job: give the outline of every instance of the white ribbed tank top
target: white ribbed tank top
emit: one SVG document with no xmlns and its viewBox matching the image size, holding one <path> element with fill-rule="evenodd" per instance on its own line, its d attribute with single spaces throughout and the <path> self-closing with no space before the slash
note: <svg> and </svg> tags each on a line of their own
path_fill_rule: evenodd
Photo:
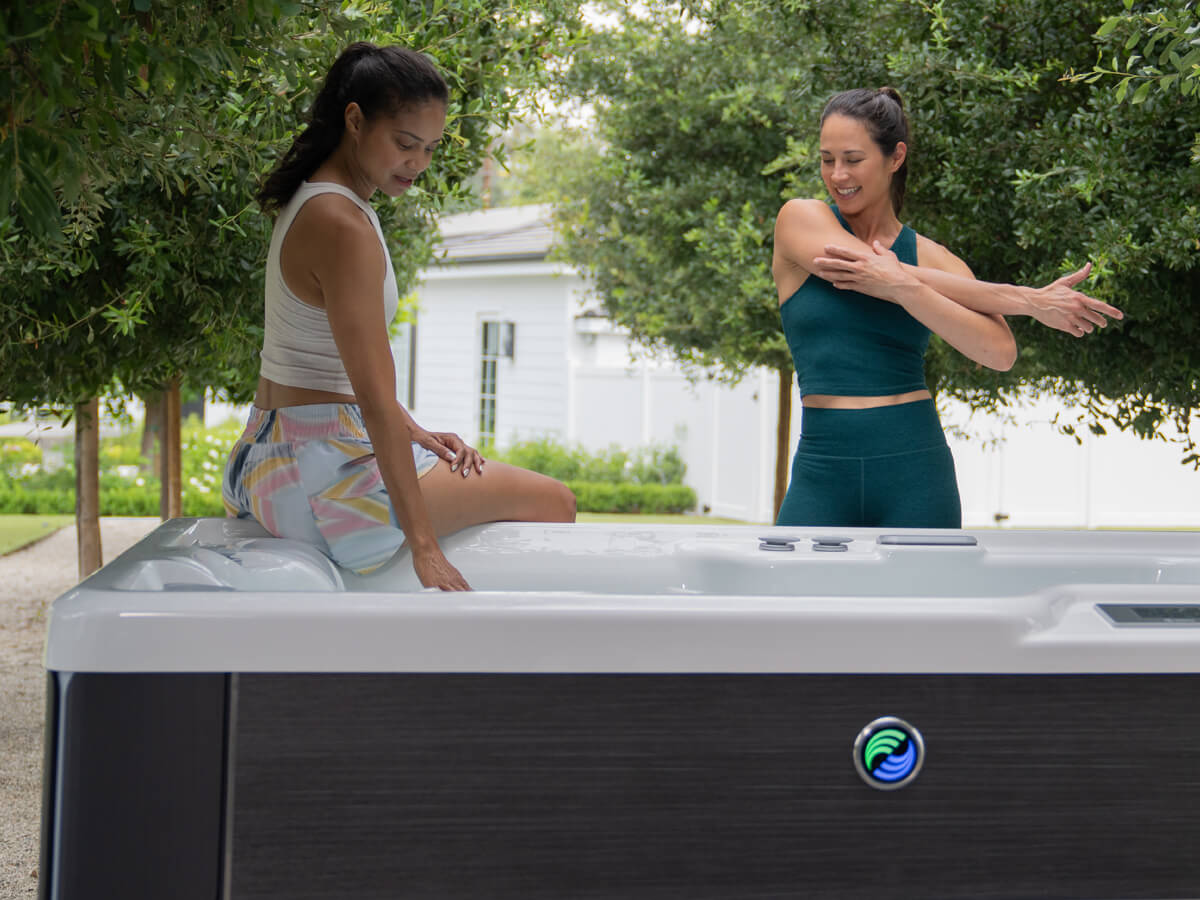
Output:
<svg viewBox="0 0 1200 900">
<path fill-rule="evenodd" d="M 274 226 L 266 266 L 264 341 L 261 353 L 260 374 L 277 384 L 349 394 L 354 392 L 333 338 L 325 310 L 300 300 L 285 284 L 280 263 L 280 251 L 285 237 L 296 215 L 307 200 L 322 193 L 336 193 L 351 199 L 369 218 L 383 247 L 386 264 L 383 298 L 385 322 L 392 322 L 398 306 L 398 292 L 392 263 L 378 218 L 373 208 L 350 189 L 336 183 L 304 181 L 279 213 Z"/>
</svg>

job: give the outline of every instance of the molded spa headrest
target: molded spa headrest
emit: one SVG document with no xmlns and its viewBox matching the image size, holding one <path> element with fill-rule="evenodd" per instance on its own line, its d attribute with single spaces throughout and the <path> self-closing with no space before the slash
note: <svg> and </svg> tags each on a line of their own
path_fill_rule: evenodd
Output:
<svg viewBox="0 0 1200 900">
<path fill-rule="evenodd" d="M 196 543 L 168 551 L 153 559 L 138 560 L 125 568 L 112 584 L 113 589 L 137 591 L 207 590 L 228 591 L 342 591 L 344 586 L 336 566 L 316 548 L 296 541 L 273 538 L 251 538 L 220 545 L 205 545 Z"/>
</svg>

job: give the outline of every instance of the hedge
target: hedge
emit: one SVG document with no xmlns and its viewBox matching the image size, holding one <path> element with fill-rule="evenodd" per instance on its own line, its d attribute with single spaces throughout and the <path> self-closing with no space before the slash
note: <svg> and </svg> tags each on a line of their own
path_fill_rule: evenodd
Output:
<svg viewBox="0 0 1200 900">
<path fill-rule="evenodd" d="M 518 443 L 505 451 L 487 456 L 537 471 L 567 483 L 577 496 L 577 508 L 582 512 L 677 513 L 693 510 L 698 502 L 694 491 L 681 483 L 686 470 L 677 448 L 653 446 L 627 451 L 615 446 L 598 452 L 562 445 L 548 438 Z M 71 463 L 52 473 L 40 468 L 42 448 L 27 440 L 0 441 L 0 514 L 72 514 L 75 508 L 74 489 L 75 476 Z M 181 445 L 183 484 L 182 509 L 184 516 L 223 516 L 219 484 L 225 460 L 242 427 L 234 421 L 208 430 L 193 420 L 185 426 Z M 159 512 L 159 481 L 145 473 L 146 462 L 140 455 L 140 434 L 133 432 L 118 438 L 105 438 L 101 443 L 100 514 L 114 516 L 157 516 Z"/>
<path fill-rule="evenodd" d="M 567 446 L 547 437 L 517 443 L 501 451 L 484 447 L 485 456 L 550 476 L 565 483 L 588 482 L 651 484 L 681 484 L 687 468 L 677 448 L 653 445 L 629 451 L 614 445 L 599 451 L 589 451 L 580 446 Z"/>
<path fill-rule="evenodd" d="M 686 512 L 696 507 L 696 495 L 692 488 L 682 485 L 640 484 L 572 481 L 567 484 L 576 495 L 578 511 L 586 512 L 652 513 L 657 514 Z M 0 484 L 0 514 L 71 514 L 75 511 L 74 490 L 62 488 L 43 488 L 29 490 L 18 484 Z M 147 480 L 144 485 L 126 484 L 106 484 L 101 489 L 100 514 L 108 516 L 157 516 L 159 512 L 159 491 L 157 481 Z M 186 516 L 224 516 L 224 511 L 218 492 L 204 493 L 184 492 L 182 513 Z"/>
<path fill-rule="evenodd" d="M 12 485 L 0 483 L 0 514 L 31 514 L 40 515 L 75 513 L 75 497 L 73 489 L 40 487 L 31 491 L 19 484 Z M 148 481 L 143 485 L 128 484 L 120 485 L 102 485 L 100 496 L 100 516 L 158 516 L 160 512 L 159 488 L 157 481 Z M 219 493 L 205 493 L 185 492 L 182 498 L 182 510 L 184 516 L 221 516 L 225 515 Z"/>
<path fill-rule="evenodd" d="M 570 481 L 566 483 L 576 496 L 578 510 L 582 512 L 604 512 L 657 514 L 686 512 L 695 508 L 697 500 L 694 490 L 688 486 L 677 484 L 643 484 Z"/>
</svg>

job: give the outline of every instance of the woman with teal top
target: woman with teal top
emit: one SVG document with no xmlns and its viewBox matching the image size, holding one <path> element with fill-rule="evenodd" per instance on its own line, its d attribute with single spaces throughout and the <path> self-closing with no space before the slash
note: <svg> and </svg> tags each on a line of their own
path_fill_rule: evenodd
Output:
<svg viewBox="0 0 1200 900">
<path fill-rule="evenodd" d="M 820 120 L 821 175 L 834 204 L 800 198 L 786 203 L 776 223 L 773 268 L 784 332 L 793 357 L 803 404 L 800 441 L 793 462 L 789 488 L 777 519 L 779 525 L 961 528 L 961 509 L 953 460 L 924 378 L 923 357 L 931 331 L 976 363 L 1004 372 L 1014 364 L 1018 350 L 1004 315 L 1030 315 L 1045 324 L 1079 337 L 1106 323 L 1105 315 L 1120 318 L 1120 311 L 1072 289 L 1089 274 L 1091 264 L 1040 289 L 975 281 L 969 267 L 944 247 L 904 226 L 899 219 L 905 192 L 909 130 L 901 98 L 894 89 L 843 91 L 828 102 Z"/>
</svg>

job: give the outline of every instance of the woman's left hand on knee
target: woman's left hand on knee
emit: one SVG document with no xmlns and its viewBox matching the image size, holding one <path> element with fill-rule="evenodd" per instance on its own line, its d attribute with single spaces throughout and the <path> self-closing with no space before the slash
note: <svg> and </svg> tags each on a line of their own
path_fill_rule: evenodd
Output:
<svg viewBox="0 0 1200 900">
<path fill-rule="evenodd" d="M 425 432 L 414 435 L 413 440 L 450 462 L 452 471 L 461 471 L 464 478 L 473 470 L 482 475 L 485 461 L 478 451 L 466 444 L 457 434 L 448 432 Z"/>
</svg>

